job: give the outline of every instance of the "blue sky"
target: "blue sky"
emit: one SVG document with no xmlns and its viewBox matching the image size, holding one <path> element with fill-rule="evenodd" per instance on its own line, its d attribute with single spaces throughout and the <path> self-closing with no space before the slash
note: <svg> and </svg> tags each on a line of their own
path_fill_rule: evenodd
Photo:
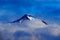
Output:
<svg viewBox="0 0 60 40">
<path fill-rule="evenodd" d="M 19 18 L 23 15 L 26 14 L 30 14 L 34 16 L 34 17 L 41 18 L 43 20 L 47 21 L 49 23 L 53 23 L 54 22 L 60 24 L 60 20 L 59 22 L 60 18 L 60 1 L 58 0 L 0 0 L 0 21 L 2 22 L 6 22 L 15 20 Z"/>
</svg>

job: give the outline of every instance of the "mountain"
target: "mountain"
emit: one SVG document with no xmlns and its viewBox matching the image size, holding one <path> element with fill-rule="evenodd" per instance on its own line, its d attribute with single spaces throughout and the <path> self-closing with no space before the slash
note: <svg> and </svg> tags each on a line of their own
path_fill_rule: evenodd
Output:
<svg viewBox="0 0 60 40">
<path fill-rule="evenodd" d="M 18 23 L 16 22 L 22 23 L 22 22 L 27 20 L 32 21 L 36 19 L 31 15 L 27 14 L 26 14 L 20 18 L 16 20 L 11 22 L 12 23 Z M 48 24 L 44 21 L 42 19 L 41 22 L 45 24 L 46 25 Z"/>
</svg>

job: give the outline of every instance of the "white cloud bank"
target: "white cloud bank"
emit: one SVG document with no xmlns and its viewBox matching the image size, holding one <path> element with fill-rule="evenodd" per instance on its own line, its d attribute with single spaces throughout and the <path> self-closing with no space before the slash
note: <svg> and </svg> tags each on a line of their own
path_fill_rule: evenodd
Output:
<svg viewBox="0 0 60 40">
<path fill-rule="evenodd" d="M 15 23 L 15 24 L 6 23 L 6 24 L 5 23 L 0 23 L 0 34 L 1 36 L 0 36 L 0 40 L 20 40 L 21 39 L 21 40 L 48 40 L 48 38 L 46 39 L 45 36 L 43 36 L 43 35 L 48 35 L 48 37 L 51 35 L 52 36 L 57 38 L 60 35 L 60 25 L 57 24 L 45 25 L 39 19 L 37 19 L 33 21 L 25 21 L 22 24 L 17 24 Z M 20 36 L 15 38 L 14 35 L 17 31 L 22 31 L 25 32 L 33 36 L 27 36 L 25 35 L 25 37 L 21 37 Z M 22 33 L 21 35 L 24 34 Z M 16 35 L 18 35 L 17 33 Z M 42 33 L 43 35 L 41 35 Z M 25 24 L 23 25 L 23 24 Z M 19 32 L 18 32 L 19 33 Z M 52 37 L 51 37 L 52 38 Z M 52 39 L 53 40 L 53 39 Z"/>
</svg>

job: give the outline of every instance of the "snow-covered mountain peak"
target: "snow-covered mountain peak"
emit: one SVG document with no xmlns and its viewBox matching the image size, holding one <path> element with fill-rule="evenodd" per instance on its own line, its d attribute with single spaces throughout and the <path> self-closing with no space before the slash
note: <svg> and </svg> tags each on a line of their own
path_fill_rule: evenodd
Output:
<svg viewBox="0 0 60 40">
<path fill-rule="evenodd" d="M 30 21 L 34 19 L 33 16 L 29 15 L 30 14 L 25 14 L 25 15 L 18 19 L 12 22 L 12 23 L 19 22 L 23 22 L 25 20 L 29 20 Z"/>
<path fill-rule="evenodd" d="M 46 25 L 47 23 L 45 21 L 35 18 L 32 16 L 28 14 L 25 14 L 25 15 L 18 19 L 12 22 L 13 23 L 19 22 L 20 23 L 27 21 L 27 20 L 32 22 L 36 22 L 37 24 L 36 20 L 37 22 L 38 20 L 40 25 L 41 23 Z"/>
</svg>

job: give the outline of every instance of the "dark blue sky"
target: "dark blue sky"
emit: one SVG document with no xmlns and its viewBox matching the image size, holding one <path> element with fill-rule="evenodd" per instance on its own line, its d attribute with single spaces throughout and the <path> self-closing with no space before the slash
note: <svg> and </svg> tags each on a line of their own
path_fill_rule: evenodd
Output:
<svg viewBox="0 0 60 40">
<path fill-rule="evenodd" d="M 0 21 L 2 22 L 6 22 L 15 20 L 19 18 L 23 15 L 26 14 L 30 14 L 34 16 L 35 17 L 40 18 L 48 22 L 49 23 L 54 23 L 52 22 L 59 23 L 60 25 L 60 20 L 59 22 L 60 18 L 60 1 L 58 0 L 0 0 Z"/>
</svg>

